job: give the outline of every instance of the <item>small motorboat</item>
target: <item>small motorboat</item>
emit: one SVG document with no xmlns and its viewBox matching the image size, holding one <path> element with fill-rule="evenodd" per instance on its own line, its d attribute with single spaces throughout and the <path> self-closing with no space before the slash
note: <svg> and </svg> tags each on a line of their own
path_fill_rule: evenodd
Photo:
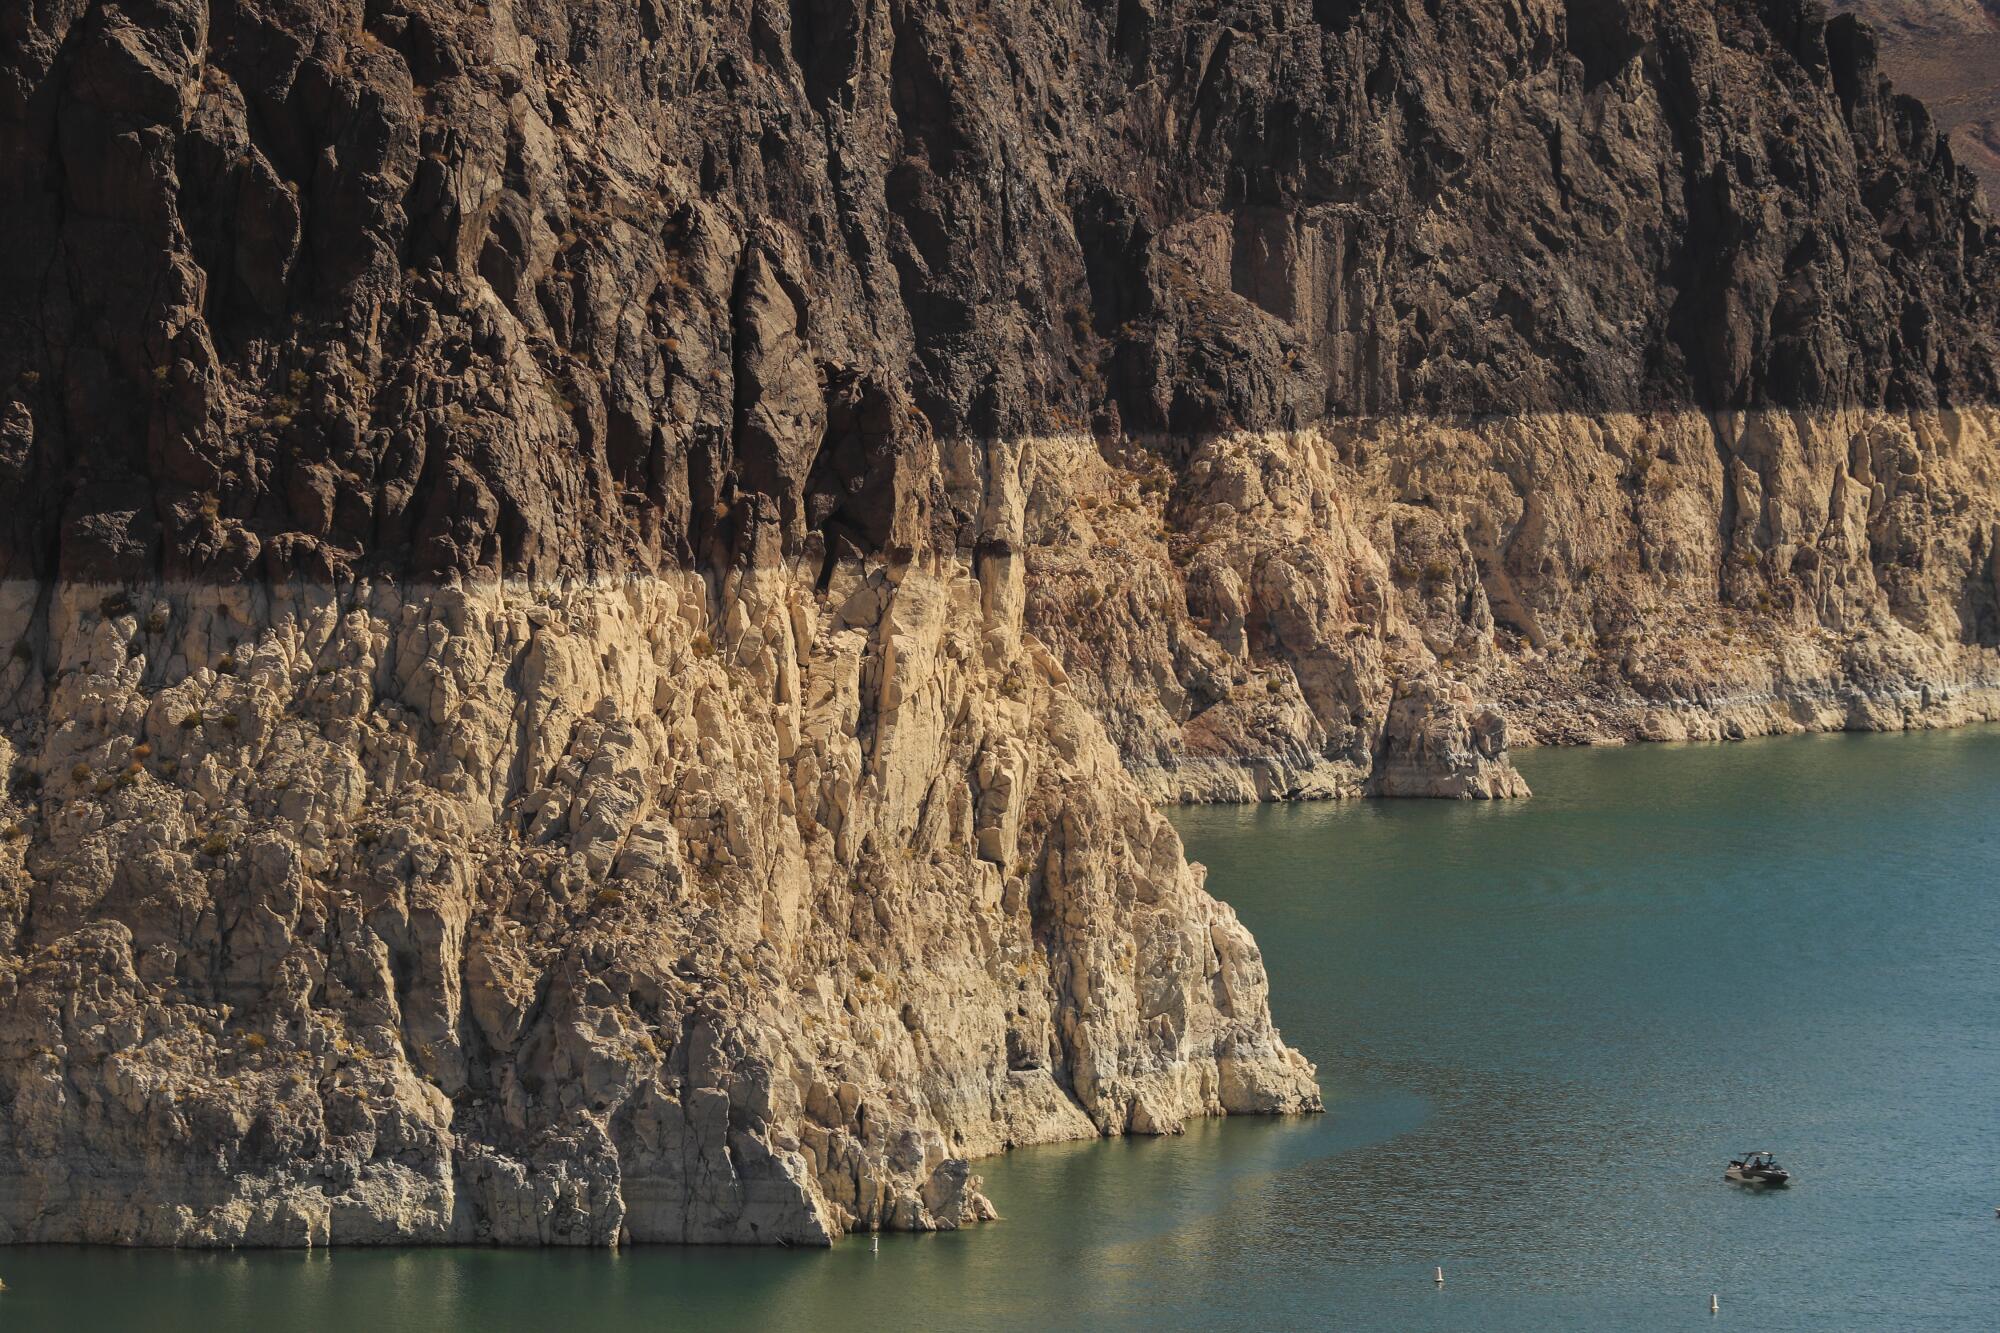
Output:
<svg viewBox="0 0 2000 1333">
<path fill-rule="evenodd" d="M 1780 1166 L 1769 1151 L 1745 1152 L 1731 1160 L 1724 1174 L 1725 1180 L 1746 1185 L 1769 1187 L 1783 1187 L 1789 1184 L 1791 1177 L 1789 1172 Z"/>
</svg>

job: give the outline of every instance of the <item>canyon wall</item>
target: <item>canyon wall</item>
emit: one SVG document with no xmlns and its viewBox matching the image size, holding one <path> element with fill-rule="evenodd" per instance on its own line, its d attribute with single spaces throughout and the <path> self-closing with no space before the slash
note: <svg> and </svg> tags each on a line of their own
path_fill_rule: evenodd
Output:
<svg viewBox="0 0 2000 1333">
<path fill-rule="evenodd" d="M 1507 744 L 1964 722 L 1996 709 L 2000 238 L 1926 110 L 1881 79 L 1872 30 L 1801 0 L 1023 0 L 496 0 L 35 0 L 0 17 L 0 768 L 0 1239 L 167 1244 L 821 1242 L 853 1228 L 949 1228 L 991 1213 L 968 1163 L 1012 1145 L 1318 1107 L 1312 1068 L 1277 1036 L 1256 945 L 1188 863 L 1153 801 L 1523 793 Z"/>
</svg>

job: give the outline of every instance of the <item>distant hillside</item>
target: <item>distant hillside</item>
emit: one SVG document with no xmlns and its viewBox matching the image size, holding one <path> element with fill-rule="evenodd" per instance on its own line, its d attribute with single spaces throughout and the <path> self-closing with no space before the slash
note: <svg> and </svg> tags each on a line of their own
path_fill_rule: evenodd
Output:
<svg viewBox="0 0 2000 1333">
<path fill-rule="evenodd" d="M 1833 10 L 1854 12 L 1875 22 L 1882 29 L 1884 65 L 1901 89 L 1924 99 L 1952 137 L 1959 159 L 1982 175 L 1990 204 L 2000 207 L 2000 0 L 1833 0 Z"/>
<path fill-rule="evenodd" d="M 1879 24 L 1886 31 L 1921 38 L 1934 38 L 1942 34 L 1967 34 L 2000 30 L 2000 4 L 1993 0 L 1832 0 L 1831 9 L 1858 13 Z"/>
</svg>

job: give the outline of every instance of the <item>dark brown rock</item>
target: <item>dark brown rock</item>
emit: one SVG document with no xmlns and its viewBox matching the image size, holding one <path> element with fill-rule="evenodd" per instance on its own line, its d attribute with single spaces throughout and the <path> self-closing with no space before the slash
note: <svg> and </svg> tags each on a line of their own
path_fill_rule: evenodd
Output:
<svg viewBox="0 0 2000 1333">
<path fill-rule="evenodd" d="M 1299 428 L 1330 414 L 1707 406 L 1962 405 L 1995 396 L 1995 244 L 1933 120 L 1882 85 L 1872 36 L 1799 0 L 1472 0 L 1440 10 L 1414 2 L 1070 5 L 1008 13 L 963 4 L 543 5 L 463 12 L 441 5 L 138 0 L 22 10 L 7 48 L 0 167 L 10 206 L 0 244 L 0 385 L 36 423 L 22 487 L 45 502 L 3 532 L 8 568 L 57 577 L 58 526 L 121 524 L 142 566 L 193 570 L 205 497 L 260 540 L 301 530 L 366 566 L 554 571 L 707 560 L 716 523 L 737 532 L 769 503 L 791 547 L 828 522 L 824 544 L 893 542 L 894 522 L 807 500 L 836 372 L 902 386 L 924 424 L 893 439 L 965 441 L 1071 426 L 1184 436 L 1232 428 Z M 439 541 L 422 516 L 452 508 L 462 487 L 459 458 L 492 489 L 499 542 Z M 97 508 L 96 494 L 134 497 L 151 518 L 137 527 Z M 929 537 L 971 542 L 973 513 Z"/>
</svg>

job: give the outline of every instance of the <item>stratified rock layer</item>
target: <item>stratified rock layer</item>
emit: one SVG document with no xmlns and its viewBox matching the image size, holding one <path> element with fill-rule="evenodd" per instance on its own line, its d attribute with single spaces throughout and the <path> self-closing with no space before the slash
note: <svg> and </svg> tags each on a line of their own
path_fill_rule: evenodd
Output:
<svg viewBox="0 0 2000 1333">
<path fill-rule="evenodd" d="M 1882 80 L 1872 31 L 1806 0 L 1019 0 L 741 0 L 500 0 L 53 0 L 8 11 L 0 82 L 0 479 L 18 502 L 0 532 L 0 577 L 113 583 L 402 577 L 613 575 L 756 560 L 768 528 L 786 553 L 974 552 L 990 448 L 1084 430 L 1181 474 L 1212 436 L 1312 429 L 1328 419 L 1963 408 L 2000 402 L 2000 239 L 1924 108 Z"/>
</svg>

